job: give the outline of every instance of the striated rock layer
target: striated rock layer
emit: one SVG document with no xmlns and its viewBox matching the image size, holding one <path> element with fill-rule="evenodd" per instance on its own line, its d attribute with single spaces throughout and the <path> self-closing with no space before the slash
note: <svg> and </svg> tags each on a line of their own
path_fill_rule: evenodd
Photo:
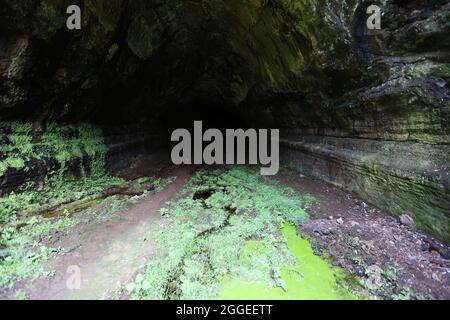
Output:
<svg viewBox="0 0 450 320">
<path fill-rule="evenodd" d="M 331 137 L 303 136 L 283 139 L 281 145 L 285 147 L 282 156 L 284 161 L 292 167 L 313 176 L 349 190 L 371 203 L 390 212 L 399 216 L 405 214 L 411 216 L 419 227 L 448 241 L 450 232 L 450 218 L 449 214 L 450 202 L 450 168 L 449 163 L 450 145 L 433 145 L 411 142 L 379 141 L 375 140 Z"/>
<path fill-rule="evenodd" d="M 450 237 L 449 175 L 450 113 L 449 81 L 450 75 L 450 3 L 445 0 L 387 0 L 379 1 L 349 0 L 337 1 L 315 0 L 198 0 L 194 1 L 156 0 L 50 0 L 28 1 L 0 0 L 0 118 L 33 120 L 37 132 L 47 121 L 126 123 L 166 121 L 181 111 L 195 109 L 196 105 L 209 106 L 201 111 L 213 118 L 219 108 L 237 111 L 246 126 L 283 128 L 286 160 L 305 172 L 352 190 L 371 202 L 395 214 L 409 213 L 420 226 L 448 241 Z M 75 3 L 82 7 L 82 31 L 70 31 L 65 27 L 66 7 Z M 381 30 L 368 31 L 366 27 L 367 6 L 378 4 L 383 12 Z"/>
</svg>

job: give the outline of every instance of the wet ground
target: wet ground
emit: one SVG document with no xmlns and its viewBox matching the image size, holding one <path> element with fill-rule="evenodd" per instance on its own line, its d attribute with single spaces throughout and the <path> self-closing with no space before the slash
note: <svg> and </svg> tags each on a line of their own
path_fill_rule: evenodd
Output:
<svg viewBox="0 0 450 320">
<path fill-rule="evenodd" d="M 450 247 L 410 226 L 401 223 L 399 218 L 394 217 L 346 192 L 329 184 L 309 178 L 290 170 L 284 170 L 278 179 L 301 193 L 309 193 L 319 200 L 317 204 L 308 209 L 310 219 L 299 231 L 310 238 L 315 246 L 317 254 L 329 253 L 334 265 L 344 267 L 363 280 L 373 293 L 384 298 L 413 298 L 450 299 Z"/>
<path fill-rule="evenodd" d="M 275 288 L 268 288 L 256 282 L 250 283 L 238 278 L 225 279 L 222 283 L 221 298 L 349 299 L 357 298 L 338 283 L 349 275 L 354 284 L 367 293 L 366 298 L 407 299 L 450 299 L 450 261 L 445 254 L 450 248 L 379 210 L 343 191 L 328 184 L 305 177 L 296 172 L 284 168 L 276 178 L 284 185 L 291 187 L 300 195 L 310 194 L 317 200 L 307 207 L 309 218 L 298 231 L 289 224 L 281 230 L 291 252 L 298 260 L 291 267 L 295 272 L 285 269 L 281 271 L 284 283 Z M 162 190 L 136 200 L 106 219 L 77 213 L 78 224 L 73 228 L 63 231 L 53 230 L 51 240 L 44 238 L 36 240 L 50 243 L 54 247 L 64 248 L 64 254 L 56 255 L 45 263 L 45 268 L 51 272 L 34 280 L 18 281 L 13 288 L 0 291 L 0 296 L 4 298 L 16 298 L 19 292 L 22 298 L 37 299 L 122 299 L 133 298 L 124 288 L 140 273 L 147 263 L 160 253 L 150 234 L 155 234 L 166 228 L 166 220 L 161 215 L 160 209 L 166 207 L 166 201 L 180 199 L 179 193 L 198 168 L 168 166 L 167 158 L 161 154 L 148 157 L 140 157 L 133 166 L 122 172 L 122 176 L 132 180 L 155 172 L 164 177 L 177 177 Z M 82 271 L 81 290 L 67 290 L 68 268 L 77 265 Z M 321 268 L 322 272 L 314 277 L 314 272 Z M 301 265 L 302 261 L 309 261 L 307 266 Z M 94 204 L 100 207 L 105 204 Z"/>
</svg>

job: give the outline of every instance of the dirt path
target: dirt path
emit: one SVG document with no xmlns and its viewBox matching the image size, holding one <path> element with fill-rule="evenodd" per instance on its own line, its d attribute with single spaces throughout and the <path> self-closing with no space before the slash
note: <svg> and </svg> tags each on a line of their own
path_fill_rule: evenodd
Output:
<svg viewBox="0 0 450 320">
<path fill-rule="evenodd" d="M 161 217 L 158 210 L 180 190 L 190 177 L 192 173 L 191 168 L 184 167 L 172 168 L 170 174 L 177 177 L 175 181 L 169 185 L 161 192 L 151 195 L 146 199 L 130 207 L 125 211 L 120 213 L 118 218 L 108 222 L 82 223 L 73 229 L 67 236 L 63 237 L 57 245 L 65 248 L 68 252 L 52 260 L 46 269 L 54 270 L 53 276 L 42 278 L 23 286 L 21 290 L 25 292 L 30 299 L 107 299 L 115 296 L 119 283 L 123 284 L 128 282 L 133 276 L 155 252 L 155 246 L 145 238 L 150 232 L 156 232 L 161 226 Z M 66 284 L 71 274 L 66 271 L 72 266 L 79 267 L 81 278 L 81 288 L 77 290 L 69 290 Z"/>
</svg>

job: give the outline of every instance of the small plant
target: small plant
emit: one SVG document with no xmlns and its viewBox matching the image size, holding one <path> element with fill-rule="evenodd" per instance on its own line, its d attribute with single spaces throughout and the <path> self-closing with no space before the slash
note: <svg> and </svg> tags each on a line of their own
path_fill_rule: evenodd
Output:
<svg viewBox="0 0 450 320">
<path fill-rule="evenodd" d="M 358 256 L 354 256 L 352 259 L 355 264 L 359 267 L 364 268 L 362 269 L 366 269 L 366 264 L 362 258 Z"/>
<path fill-rule="evenodd" d="M 116 295 L 120 297 L 125 291 L 126 288 L 125 287 L 119 280 L 116 285 L 116 289 L 115 291 Z"/>
<path fill-rule="evenodd" d="M 411 300 L 412 292 L 410 288 L 403 288 L 400 292 L 392 297 L 394 301 L 395 300 Z"/>
<path fill-rule="evenodd" d="M 393 281 L 392 282 L 397 280 L 397 270 L 394 268 L 384 269 L 383 272 L 384 275 L 389 281 Z"/>
<path fill-rule="evenodd" d="M 350 234 L 348 234 L 346 238 L 346 242 L 349 246 L 353 246 L 355 245 L 355 241 L 354 237 Z"/>
<path fill-rule="evenodd" d="M 418 293 L 419 294 L 415 294 L 416 301 L 417 300 L 423 300 L 421 301 L 429 300 L 424 294 Z"/>
<path fill-rule="evenodd" d="M 54 218 L 38 216 L 28 217 L 37 212 L 46 212 L 63 204 L 97 197 L 109 188 L 125 184 L 124 180 L 107 174 L 105 166 L 107 148 L 103 140 L 101 130 L 91 125 L 62 125 L 50 123 L 38 142 L 34 143 L 32 135 L 32 125 L 28 123 L 0 121 L 0 177 L 10 169 L 31 170 L 36 163 L 46 163 L 51 160 L 51 165 L 39 190 L 34 182 L 29 181 L 22 184 L 16 191 L 0 198 L 0 247 L 3 251 L 0 263 L 0 287 L 11 287 L 15 281 L 30 277 L 36 277 L 40 275 L 51 276 L 42 269 L 42 262 L 58 254 L 63 254 L 62 249 L 48 247 L 41 244 L 42 240 L 51 240 L 52 236 L 49 231 L 53 229 L 64 230 L 74 226 L 77 222 L 70 217 L 72 212 L 68 209 L 56 212 Z M 113 196 L 109 198 L 98 212 L 84 210 L 84 213 L 104 218 L 112 216 L 127 205 L 135 202 L 150 194 L 145 191 L 143 195 L 123 200 Z M 135 182 L 138 188 L 145 184 L 152 183 L 155 187 L 155 191 L 160 191 L 175 178 L 164 178 L 144 177 Z M 79 166 L 78 176 L 69 175 L 69 167 Z M 40 240 L 36 241 L 38 235 Z"/>
<path fill-rule="evenodd" d="M 25 182 L 16 192 L 0 198 L 0 223 L 7 223 L 12 216 L 21 215 L 47 205 L 62 203 L 82 199 L 89 195 L 99 192 L 111 186 L 121 183 L 120 179 L 108 176 L 105 169 L 105 163 L 107 148 L 103 140 L 101 130 L 91 125 L 86 124 L 74 125 L 61 125 L 53 123 L 49 123 L 39 142 L 34 143 L 32 135 L 32 124 L 20 122 L 2 121 L 0 125 L 0 135 L 6 143 L 0 144 L 0 176 L 6 174 L 9 169 L 24 170 L 32 170 L 36 163 L 44 163 L 56 160 L 57 164 L 48 165 L 53 169 L 46 173 L 43 185 L 44 189 L 38 192 L 35 184 L 29 181 Z M 68 173 L 69 165 L 73 166 L 78 163 L 81 177 L 71 177 Z"/>
<path fill-rule="evenodd" d="M 28 300 L 28 296 L 27 293 L 21 290 L 18 290 L 15 294 L 15 299 L 18 300 Z"/>
<path fill-rule="evenodd" d="M 52 256 L 63 253 L 62 248 L 53 248 L 45 246 L 35 241 L 36 237 L 48 234 L 52 230 L 64 230 L 74 226 L 75 222 L 69 218 L 53 219 L 48 219 L 41 217 L 34 217 L 21 227 L 20 232 L 16 228 L 11 226 L 6 228 L 1 231 L 1 244 L 7 248 L 8 254 L 0 264 L 0 287 L 4 287 L 11 288 L 15 281 L 24 279 L 30 277 L 37 277 L 41 275 L 47 275 L 42 266 L 41 262 L 50 259 Z"/>
</svg>

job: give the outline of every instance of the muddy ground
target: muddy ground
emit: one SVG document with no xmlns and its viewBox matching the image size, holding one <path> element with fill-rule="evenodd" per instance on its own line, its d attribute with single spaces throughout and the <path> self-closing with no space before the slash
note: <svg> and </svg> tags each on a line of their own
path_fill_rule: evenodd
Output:
<svg viewBox="0 0 450 320">
<path fill-rule="evenodd" d="M 314 246 L 316 254 L 328 257 L 334 265 L 342 267 L 350 271 L 358 282 L 369 290 L 373 297 L 389 299 L 450 299 L 450 248 L 410 226 L 401 223 L 398 219 L 331 185 L 304 176 L 294 171 L 282 169 L 277 177 L 280 182 L 293 188 L 301 194 L 312 194 L 317 201 L 307 209 L 309 219 L 299 232 L 310 239 Z M 155 246 L 144 235 L 164 227 L 159 210 L 168 201 L 176 197 L 178 191 L 185 185 L 196 169 L 192 167 L 175 167 L 168 164 L 167 155 L 140 156 L 135 164 L 121 173 L 122 177 L 132 179 L 156 173 L 161 176 L 177 178 L 161 191 L 140 199 L 135 203 L 129 204 L 114 216 L 103 220 L 81 214 L 78 218 L 80 223 L 75 227 L 66 231 L 53 230 L 51 237 L 36 239 L 54 247 L 64 248 L 64 254 L 58 255 L 47 262 L 45 267 L 52 272 L 33 281 L 17 282 L 12 289 L 0 291 L 0 298 L 15 299 L 18 293 L 29 299 L 96 299 L 129 298 L 123 291 L 124 287 L 155 253 Z M 81 291 L 67 291 L 67 269 L 74 265 L 83 270 Z"/>
<path fill-rule="evenodd" d="M 336 187 L 321 181 L 309 178 L 290 170 L 283 170 L 278 179 L 301 193 L 310 193 L 319 201 L 307 210 L 309 217 L 308 222 L 301 228 L 300 233 L 309 236 L 316 248 L 317 254 L 328 253 L 334 264 L 345 268 L 360 278 L 368 286 L 372 293 L 384 298 L 401 298 L 450 299 L 450 248 L 432 237 L 424 234 L 412 226 L 401 224 L 400 219 L 391 216 L 379 209 Z"/>
</svg>

